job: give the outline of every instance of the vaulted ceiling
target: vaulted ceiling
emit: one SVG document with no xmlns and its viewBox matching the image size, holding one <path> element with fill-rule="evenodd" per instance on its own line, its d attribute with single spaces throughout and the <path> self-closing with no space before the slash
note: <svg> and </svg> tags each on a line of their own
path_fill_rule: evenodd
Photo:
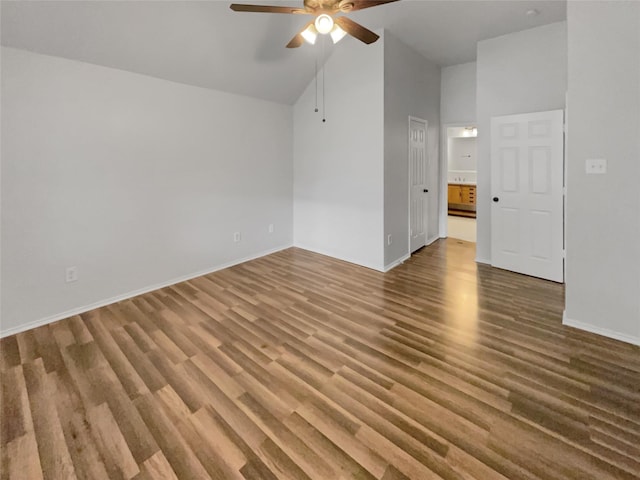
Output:
<svg viewBox="0 0 640 480">
<path fill-rule="evenodd" d="M 315 58 L 322 47 L 318 43 L 295 49 L 285 49 L 286 42 L 309 20 L 307 16 L 232 12 L 227 1 L 3 1 L 1 15 L 1 40 L 4 45 L 130 71 L 197 86 L 222 90 L 285 103 L 294 103 L 313 76 Z M 374 30 L 384 28 L 430 60 L 442 66 L 474 61 L 477 41 L 566 19 L 566 2 L 557 0 L 436 0 L 402 0 L 395 3 L 353 13 L 349 17 Z M 244 3 L 300 6 L 302 0 L 270 1 L 250 0 Z M 537 15 L 526 15 L 531 8 L 539 11 Z M 339 45 L 332 47 L 328 41 L 327 54 Z"/>
</svg>

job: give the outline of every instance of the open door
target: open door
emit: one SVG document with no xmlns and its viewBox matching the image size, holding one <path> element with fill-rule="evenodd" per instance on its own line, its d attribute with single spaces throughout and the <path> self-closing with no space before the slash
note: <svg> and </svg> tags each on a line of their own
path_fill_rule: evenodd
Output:
<svg viewBox="0 0 640 480">
<path fill-rule="evenodd" d="M 492 266 L 558 282 L 564 282 L 563 211 L 564 159 L 563 124 L 563 110 L 494 117 L 491 124 L 491 148 L 492 202 L 491 214 L 492 236 Z"/>
<path fill-rule="evenodd" d="M 426 245 L 427 235 L 428 196 L 427 181 L 427 163 L 426 144 L 427 122 L 413 117 L 409 117 L 409 171 L 410 195 L 409 202 L 410 250 L 411 253 Z"/>
</svg>

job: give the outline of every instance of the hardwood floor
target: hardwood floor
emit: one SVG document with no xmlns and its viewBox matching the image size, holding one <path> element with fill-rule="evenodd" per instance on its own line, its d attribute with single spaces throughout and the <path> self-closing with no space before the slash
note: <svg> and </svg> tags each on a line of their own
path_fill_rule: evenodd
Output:
<svg viewBox="0 0 640 480">
<path fill-rule="evenodd" d="M 291 249 L 7 338 L 2 340 L 2 479 L 15 479 L 334 479 L 570 479 L 640 479 L 640 348 L 562 326 L 563 286 L 474 264 L 472 244 L 450 240 L 435 242 L 386 275 L 298 249 Z"/>
</svg>

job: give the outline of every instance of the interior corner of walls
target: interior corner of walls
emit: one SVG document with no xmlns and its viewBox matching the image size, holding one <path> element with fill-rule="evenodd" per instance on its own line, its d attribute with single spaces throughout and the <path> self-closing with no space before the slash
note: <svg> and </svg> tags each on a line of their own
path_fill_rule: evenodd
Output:
<svg viewBox="0 0 640 480">
<path fill-rule="evenodd" d="M 315 247 L 303 242 L 294 242 L 293 247 L 297 248 L 328 257 L 362 267 L 381 272 L 385 272 L 383 263 L 379 264 L 375 263 L 366 262 L 323 248 Z"/>
<path fill-rule="evenodd" d="M 383 267 L 382 271 L 385 273 L 393 269 L 402 264 L 406 261 L 411 257 L 411 253 L 407 253 L 401 257 L 389 263 Z"/>
<path fill-rule="evenodd" d="M 563 325 L 575 328 L 584 331 L 592 333 L 623 342 L 638 346 L 640 346 L 640 332 L 635 336 L 630 335 L 594 325 L 571 318 L 567 315 L 567 311 L 564 309 L 562 320 Z"/>
</svg>

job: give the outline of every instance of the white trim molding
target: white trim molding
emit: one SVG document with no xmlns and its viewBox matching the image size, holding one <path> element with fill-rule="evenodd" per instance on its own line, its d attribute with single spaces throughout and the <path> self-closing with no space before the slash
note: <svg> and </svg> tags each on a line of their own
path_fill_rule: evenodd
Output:
<svg viewBox="0 0 640 480">
<path fill-rule="evenodd" d="M 384 267 L 384 271 L 385 273 L 402 264 L 411 257 L 411 254 L 407 254 L 402 257 L 390 263 Z"/>
<path fill-rule="evenodd" d="M 640 337 L 636 337 L 593 325 L 568 318 L 565 310 L 563 313 L 562 324 L 568 326 L 585 331 L 631 344 L 640 346 Z"/>
<path fill-rule="evenodd" d="M 402 257 L 388 264 L 384 268 L 384 273 L 389 271 L 398 266 L 406 261 L 411 258 L 412 253 L 408 253 Z M 441 238 L 437 235 L 432 237 L 426 241 L 425 246 L 420 248 L 424 248 L 430 245 Z"/>
<path fill-rule="evenodd" d="M 289 244 L 225 263 L 208 269 L 193 273 L 164 282 L 145 287 L 80 307 L 69 310 L 4 330 L 0 330 L 0 338 L 2 338 L 61 320 L 134 297 L 186 281 L 240 264 L 284 250 L 293 247 Z"/>
<path fill-rule="evenodd" d="M 371 264 L 367 264 L 351 259 L 347 257 L 339 256 L 332 252 L 327 251 L 323 249 L 319 249 L 310 247 L 303 244 L 294 242 L 293 247 L 298 248 L 329 257 L 342 261 L 373 270 L 384 273 L 384 266 L 381 265 L 375 266 Z"/>
<path fill-rule="evenodd" d="M 435 235 L 437 236 L 434 236 L 429 239 L 427 239 L 425 246 L 429 246 L 435 242 L 440 239 L 439 235 Z"/>
</svg>

